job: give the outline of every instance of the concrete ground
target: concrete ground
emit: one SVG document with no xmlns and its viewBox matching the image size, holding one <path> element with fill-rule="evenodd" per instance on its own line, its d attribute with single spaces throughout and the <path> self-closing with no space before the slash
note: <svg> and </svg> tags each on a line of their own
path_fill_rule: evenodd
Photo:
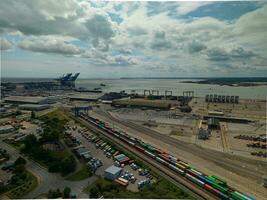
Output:
<svg viewBox="0 0 267 200">
<path fill-rule="evenodd" d="M 168 152 L 172 152 L 172 154 L 183 160 L 187 162 L 194 167 L 207 174 L 211 174 L 216 175 L 223 178 L 227 181 L 229 185 L 243 192 L 250 194 L 252 194 L 258 198 L 256 199 L 265 199 L 264 197 L 267 193 L 266 189 L 262 185 L 262 179 L 261 174 L 267 171 L 262 167 L 266 165 L 260 165 L 255 161 L 250 159 L 239 157 L 234 156 L 234 159 L 231 154 L 223 153 L 217 153 L 213 151 L 203 148 L 197 147 L 196 145 L 185 143 L 178 145 L 182 142 L 177 141 L 168 139 L 162 136 L 160 136 L 152 131 L 146 130 L 138 125 L 124 119 L 120 118 L 115 118 L 106 112 L 107 111 L 102 110 L 101 112 L 95 111 L 91 112 L 90 114 L 111 124 L 115 127 L 118 127 L 134 137 L 141 138 L 146 142 L 148 142 L 153 145 L 161 147 L 164 150 Z"/>
</svg>

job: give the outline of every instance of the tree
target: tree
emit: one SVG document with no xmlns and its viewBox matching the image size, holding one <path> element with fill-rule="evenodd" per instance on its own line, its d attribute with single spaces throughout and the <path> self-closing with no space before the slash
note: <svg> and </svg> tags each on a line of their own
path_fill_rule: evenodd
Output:
<svg viewBox="0 0 267 200">
<path fill-rule="evenodd" d="M 36 146 L 37 144 L 37 139 L 35 135 L 31 134 L 27 136 L 26 136 L 23 142 L 25 146 L 25 151 L 28 152 L 32 151 Z"/>
<path fill-rule="evenodd" d="M 25 165 L 21 164 L 17 165 L 15 165 L 15 173 L 18 174 L 23 174 L 21 173 L 25 172 Z"/>
<path fill-rule="evenodd" d="M 55 199 L 63 196 L 62 195 L 62 194 L 60 190 L 58 189 L 54 190 L 49 190 L 47 196 L 49 199 Z"/>
<path fill-rule="evenodd" d="M 68 199 L 66 198 L 70 198 L 70 196 L 71 188 L 67 187 L 65 187 L 63 191 L 63 198 Z"/>
<path fill-rule="evenodd" d="M 99 194 L 99 190 L 98 187 L 94 186 L 96 187 L 91 188 L 90 193 L 90 198 L 98 198 Z"/>
<path fill-rule="evenodd" d="M 31 119 L 35 119 L 36 117 L 36 115 L 34 111 L 31 111 Z"/>
<path fill-rule="evenodd" d="M 14 166 L 21 165 L 25 165 L 26 164 L 26 160 L 24 158 L 20 157 L 18 158 L 17 158 L 14 164 L 16 165 Z"/>
<path fill-rule="evenodd" d="M 76 167 L 76 162 L 73 156 L 72 155 L 62 161 L 61 168 L 62 166 L 61 170 L 61 173 L 64 175 L 74 171 Z"/>
</svg>

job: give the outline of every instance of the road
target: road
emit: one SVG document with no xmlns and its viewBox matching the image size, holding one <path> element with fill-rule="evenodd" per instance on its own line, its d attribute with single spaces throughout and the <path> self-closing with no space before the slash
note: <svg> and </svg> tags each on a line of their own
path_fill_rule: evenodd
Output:
<svg viewBox="0 0 267 200">
<path fill-rule="evenodd" d="M 46 193 L 51 189 L 55 189 L 60 188 L 58 189 L 62 190 L 66 187 L 70 187 L 73 192 L 75 192 L 78 198 L 88 198 L 88 195 L 82 192 L 83 188 L 87 186 L 89 184 L 95 181 L 98 177 L 94 176 L 81 181 L 68 181 L 66 180 L 58 174 L 53 173 L 49 173 L 46 168 L 42 167 L 41 165 L 34 161 L 28 159 L 27 157 L 23 156 L 14 148 L 0 140 L 0 146 L 3 148 L 7 150 L 7 151 L 11 156 L 11 160 L 15 160 L 17 157 L 21 156 L 27 160 L 26 168 L 35 175 L 38 179 L 38 186 L 32 191 L 22 198 L 31 199 L 38 197 L 41 194 Z"/>
<path fill-rule="evenodd" d="M 198 147 L 193 144 L 183 142 L 142 126 L 127 120 L 117 118 L 104 110 L 97 109 L 92 114 L 103 120 L 108 122 L 126 131 L 134 136 L 136 136 L 156 145 L 168 150 L 180 158 L 188 162 L 202 171 L 211 174 L 217 175 L 225 178 L 229 184 L 240 190 L 240 191 L 252 194 L 258 197 L 258 199 L 263 199 L 267 195 L 267 191 L 261 186 L 262 176 L 266 172 L 267 164 L 266 162 L 258 161 L 253 160 L 234 155 Z"/>
</svg>

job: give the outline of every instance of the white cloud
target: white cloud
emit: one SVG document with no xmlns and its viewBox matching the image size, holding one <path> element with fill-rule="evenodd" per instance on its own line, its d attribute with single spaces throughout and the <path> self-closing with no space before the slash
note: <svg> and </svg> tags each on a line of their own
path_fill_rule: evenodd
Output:
<svg viewBox="0 0 267 200">
<path fill-rule="evenodd" d="M 50 53 L 54 53 L 68 55 L 76 55 L 82 53 L 83 51 L 82 49 L 72 44 L 60 39 L 47 38 L 43 37 L 37 37 L 39 38 L 30 39 L 26 39 L 19 43 L 18 46 L 19 47 L 22 49 L 28 50 L 36 52 Z"/>
<path fill-rule="evenodd" d="M 3 38 L 0 38 L 0 48 L 1 46 L 0 50 L 3 51 L 9 50 L 12 49 L 13 45 L 11 44 L 12 43 L 7 40 L 8 39 Z"/>
<path fill-rule="evenodd" d="M 176 9 L 177 13 L 180 15 L 184 15 L 197 9 L 202 6 L 207 5 L 212 3 L 214 2 L 180 2 L 177 8 Z"/>
</svg>

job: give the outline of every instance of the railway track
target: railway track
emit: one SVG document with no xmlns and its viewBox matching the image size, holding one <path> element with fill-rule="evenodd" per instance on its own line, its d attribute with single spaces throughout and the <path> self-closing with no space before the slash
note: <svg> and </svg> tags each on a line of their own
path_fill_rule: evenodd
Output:
<svg viewBox="0 0 267 200">
<path fill-rule="evenodd" d="M 261 181 L 263 175 L 260 171 L 264 172 L 264 168 L 267 167 L 267 163 L 261 162 L 257 164 L 262 166 L 263 170 L 257 171 L 258 173 L 255 172 L 255 165 L 247 164 L 249 165 L 244 166 L 244 161 L 239 161 L 236 156 L 225 153 L 200 148 L 192 144 L 186 143 L 183 142 L 162 134 L 156 131 L 147 128 L 132 122 L 125 120 L 120 120 L 114 117 L 108 113 L 102 110 L 99 110 L 95 112 L 113 121 L 125 126 L 154 138 L 158 138 L 160 140 L 165 143 L 173 146 L 184 151 L 191 153 L 206 160 L 208 160 L 222 167 L 238 174 L 242 176 L 251 177 L 249 178 L 255 179 L 255 178 L 259 181 Z M 233 159 L 235 161 L 233 164 Z"/>
<path fill-rule="evenodd" d="M 152 170 L 155 171 L 159 172 L 159 174 L 177 186 L 193 196 L 194 197 L 201 200 L 208 199 L 206 200 L 218 199 L 218 197 L 197 186 L 186 179 L 185 178 L 178 175 L 168 168 L 158 163 L 154 160 L 146 155 L 143 154 L 138 151 L 134 148 L 129 146 L 118 139 L 113 137 L 101 129 L 97 127 L 89 122 L 83 119 L 79 118 L 78 121 L 85 125 L 86 126 L 90 129 L 100 134 L 109 140 L 120 148 L 122 148 L 138 157 L 141 161 L 142 160 L 147 163 Z M 75 120 L 77 120 L 78 119 L 76 117 Z"/>
<path fill-rule="evenodd" d="M 226 134 L 227 134 L 226 123 L 220 123 L 221 135 L 223 150 L 225 152 L 230 152 L 229 142 L 228 142 Z"/>
</svg>

